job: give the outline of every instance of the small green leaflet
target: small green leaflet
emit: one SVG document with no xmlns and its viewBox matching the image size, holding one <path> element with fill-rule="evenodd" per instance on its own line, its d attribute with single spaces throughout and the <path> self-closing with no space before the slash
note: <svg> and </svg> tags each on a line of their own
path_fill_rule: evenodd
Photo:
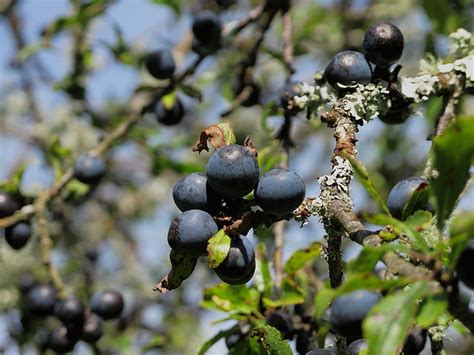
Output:
<svg viewBox="0 0 474 355">
<path fill-rule="evenodd" d="M 215 286 L 204 290 L 204 296 L 201 305 L 206 308 L 224 312 L 228 312 L 232 314 L 251 314 L 258 310 L 259 310 L 260 294 L 256 289 L 250 288 L 244 285 L 242 286 L 233 286 L 222 283 Z"/>
<path fill-rule="evenodd" d="M 316 258 L 320 255 L 322 248 L 321 244 L 317 242 L 313 242 L 311 245 L 303 249 L 298 250 L 292 254 L 284 266 L 284 270 L 286 274 L 291 275 L 295 274 L 299 270 L 305 266 L 308 262 Z"/>
<path fill-rule="evenodd" d="M 182 255 L 171 249 L 170 255 L 170 259 L 172 267 L 170 272 L 155 286 L 153 290 L 165 293 L 171 290 L 178 288 L 184 280 L 186 280 L 193 272 L 197 262 L 197 258 L 190 258 Z"/>
<path fill-rule="evenodd" d="M 363 163 L 357 159 L 347 154 L 343 154 L 343 157 L 349 161 L 358 179 L 367 191 L 372 197 L 379 205 L 385 214 L 390 214 L 388 208 L 376 189 L 375 186 L 370 178 L 367 170 Z"/>
<path fill-rule="evenodd" d="M 445 294 L 441 295 L 437 295 L 429 296 L 420 306 L 420 310 L 416 318 L 416 323 L 423 328 L 427 328 L 437 323 L 439 317 L 441 317 L 447 309 L 448 303 Z"/>
<path fill-rule="evenodd" d="M 221 122 L 223 123 L 218 123 L 216 126 L 220 128 L 224 133 L 224 139 L 227 145 L 234 144 L 236 143 L 236 138 L 232 127 L 229 122 Z"/>
<path fill-rule="evenodd" d="M 175 104 L 177 99 L 176 93 L 177 92 L 173 91 L 168 94 L 162 97 L 161 100 L 161 101 L 163 105 L 167 110 L 171 110 Z"/>
<path fill-rule="evenodd" d="M 385 297 L 376 305 L 373 308 L 363 322 L 363 326 L 364 336 L 367 340 L 369 347 L 369 352 L 373 354 L 396 355 L 403 345 L 404 341 L 409 329 L 410 324 L 414 321 L 418 308 L 418 302 L 429 290 L 427 282 L 418 282 L 413 284 L 406 290 L 401 290 Z"/>
<path fill-rule="evenodd" d="M 442 135 L 435 138 L 433 144 L 431 154 L 433 165 L 433 169 L 438 172 L 439 176 L 429 182 L 433 192 L 437 216 L 438 227 L 441 231 L 454 208 L 460 195 L 463 191 L 470 176 L 469 170 L 474 156 L 474 117 L 466 118 L 458 118 Z"/>
<path fill-rule="evenodd" d="M 207 248 L 208 260 L 208 266 L 212 269 L 217 268 L 224 260 L 227 256 L 229 252 L 231 243 L 231 238 L 227 235 L 223 229 L 220 229 L 214 236 L 209 239 Z"/>
</svg>

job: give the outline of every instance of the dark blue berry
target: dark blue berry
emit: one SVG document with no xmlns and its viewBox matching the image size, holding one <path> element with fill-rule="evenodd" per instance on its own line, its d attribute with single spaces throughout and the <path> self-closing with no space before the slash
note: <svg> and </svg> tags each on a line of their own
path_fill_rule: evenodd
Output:
<svg viewBox="0 0 474 355">
<path fill-rule="evenodd" d="M 183 212 L 174 219 L 170 225 L 168 233 L 168 242 L 171 248 L 182 254 L 190 256 L 201 256 L 206 255 L 207 247 L 207 243 L 210 238 L 217 233 L 218 228 L 211 215 L 201 210 L 194 209 Z"/>
<path fill-rule="evenodd" d="M 335 298 L 331 306 L 330 323 L 333 330 L 338 334 L 345 337 L 358 337 L 362 336 L 362 321 L 375 304 L 377 304 L 381 297 L 377 292 L 362 290 L 358 290 Z"/>
<path fill-rule="evenodd" d="M 164 125 L 171 126 L 180 123 L 185 113 L 184 107 L 181 102 L 177 97 L 174 103 L 171 107 L 166 107 L 161 100 L 157 102 L 155 108 L 155 112 L 156 118 L 158 122 Z"/>
<path fill-rule="evenodd" d="M 220 42 L 221 36 L 222 27 L 221 22 L 218 16 L 212 13 L 208 12 L 202 12 L 194 18 L 192 26 L 192 31 L 197 41 L 201 44 L 207 46 L 209 45 L 214 46 Z"/>
<path fill-rule="evenodd" d="M 10 226 L 5 229 L 5 238 L 7 242 L 12 248 L 17 250 L 22 248 L 26 245 L 29 240 L 31 236 L 31 227 L 29 223 L 25 222 L 20 222 L 16 224 L 11 226 Z"/>
<path fill-rule="evenodd" d="M 304 183 L 300 177 L 294 172 L 283 169 L 273 169 L 259 179 L 259 180 L 255 190 L 255 198 L 258 205 L 266 212 L 277 215 L 286 215 L 292 212 L 303 202 L 306 192 Z"/>
<path fill-rule="evenodd" d="M 176 67 L 174 59 L 172 54 L 169 49 L 162 49 L 155 51 L 148 54 L 145 59 L 145 65 L 148 71 L 151 75 L 157 79 L 169 79 L 174 74 Z"/>
<path fill-rule="evenodd" d="M 231 198 L 239 198 L 244 196 L 253 190 L 259 178 L 259 169 L 255 153 L 245 147 L 235 144 L 231 144 L 219 149 L 212 155 L 207 164 L 206 171 L 208 182 L 214 190 L 224 197 Z"/>
<path fill-rule="evenodd" d="M 40 316 L 44 316 L 53 314 L 54 309 L 57 299 L 57 294 L 56 289 L 52 286 L 48 284 L 39 284 L 35 286 L 28 292 L 26 300 L 26 306 L 29 312 L 34 315 Z"/>
<path fill-rule="evenodd" d="M 104 177 L 106 169 L 105 163 L 100 157 L 85 155 L 83 155 L 78 158 L 74 167 L 74 174 L 76 179 L 85 184 L 94 185 L 100 182 L 100 180 Z"/>
<path fill-rule="evenodd" d="M 58 302 L 55 307 L 55 314 L 61 322 L 67 326 L 82 324 L 84 317 L 85 308 L 84 304 L 81 299 L 75 296 L 70 297 L 65 299 Z"/>
<path fill-rule="evenodd" d="M 344 51 L 335 55 L 326 68 L 324 74 L 327 81 L 334 89 L 338 90 L 341 88 L 336 85 L 341 84 L 346 86 L 355 83 L 364 85 L 370 83 L 372 76 L 371 67 L 365 58 L 361 53 L 353 51 Z"/>
<path fill-rule="evenodd" d="M 67 353 L 72 351 L 78 339 L 74 336 L 68 333 L 68 329 L 63 325 L 59 325 L 52 330 L 48 337 L 47 344 L 49 348 L 57 353 Z"/>
<path fill-rule="evenodd" d="M 90 303 L 91 311 L 106 320 L 117 318 L 119 317 L 124 307 L 124 302 L 121 293 L 115 290 L 107 290 L 95 293 L 92 297 Z"/>
<path fill-rule="evenodd" d="M 13 214 L 17 210 L 21 208 L 21 205 L 19 200 L 17 197 L 10 193 L 2 191 L 0 191 L 0 218 L 8 217 L 9 216 Z"/>
<path fill-rule="evenodd" d="M 226 283 L 233 285 L 242 285 L 249 281 L 252 277 L 255 271 L 255 253 L 253 245 L 245 236 L 241 236 L 232 239 L 228 255 L 220 265 L 214 270 L 219 278 Z"/>
<path fill-rule="evenodd" d="M 474 240 L 470 240 L 465 248 L 460 255 L 455 268 L 458 277 L 468 288 L 474 289 Z"/>
<path fill-rule="evenodd" d="M 83 325 L 81 339 L 86 342 L 92 344 L 98 341 L 102 337 L 104 332 L 103 327 L 103 322 L 102 318 L 93 313 L 89 313 L 86 317 Z"/>
<path fill-rule="evenodd" d="M 387 67 L 393 64 L 399 60 L 402 54 L 404 46 L 404 40 L 403 35 L 399 29 L 394 25 L 390 23 L 379 23 L 369 28 L 364 35 L 363 46 L 368 60 L 378 66 L 383 67 Z"/>
<path fill-rule="evenodd" d="M 388 197 L 387 206 L 392 216 L 398 219 L 402 219 L 403 211 L 405 207 L 409 201 L 415 190 L 424 188 L 428 185 L 428 181 L 421 177 L 413 177 L 406 179 L 399 182 L 394 186 L 390 192 Z M 427 201 L 421 201 L 414 206 L 414 210 L 430 210 L 431 208 Z"/>
<path fill-rule="evenodd" d="M 182 212 L 193 209 L 198 209 L 208 211 L 217 206 L 219 199 L 208 183 L 206 175 L 203 173 L 192 173 L 192 174 L 185 176 L 176 183 L 173 189 L 173 198 L 176 205 Z"/>
</svg>

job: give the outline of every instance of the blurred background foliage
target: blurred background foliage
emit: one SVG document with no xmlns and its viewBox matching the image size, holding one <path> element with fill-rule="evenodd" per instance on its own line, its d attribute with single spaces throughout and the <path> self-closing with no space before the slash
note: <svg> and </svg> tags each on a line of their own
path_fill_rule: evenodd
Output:
<svg viewBox="0 0 474 355">
<path fill-rule="evenodd" d="M 120 321 L 109 324 L 99 348 L 110 353 L 193 354 L 201 343 L 220 329 L 229 328 L 229 323 L 212 323 L 224 315 L 201 306 L 205 288 L 215 286 L 219 280 L 202 264 L 181 287 L 165 295 L 152 292 L 152 287 L 169 270 L 168 247 L 166 239 L 169 222 L 179 212 L 172 202 L 171 189 L 182 174 L 203 170 L 210 153 L 195 154 L 190 150 L 203 128 L 220 121 L 220 115 L 234 99 L 233 86 L 241 62 L 248 54 L 254 39 L 253 26 L 248 26 L 231 45 L 206 58 L 178 94 L 187 109 L 183 123 L 173 127 L 160 126 L 151 114 L 145 115 L 125 139 L 107 154 L 107 178 L 94 190 L 74 180 L 63 192 L 63 199 L 54 201 L 50 210 L 51 231 L 54 242 L 53 261 L 60 269 L 68 290 L 86 299 L 97 289 L 112 287 L 124 292 L 127 310 Z M 219 1 L 230 6 L 217 6 L 216 1 L 154 0 L 91 1 L 77 0 L 3 0 L 0 5 L 0 182 L 17 177 L 17 186 L 23 195 L 32 198 L 51 184 L 57 176 L 73 163 L 74 157 L 93 148 L 103 136 L 127 116 L 126 108 L 134 91 L 152 89 L 162 84 L 151 77 L 140 64 L 143 56 L 151 50 L 164 47 L 172 48 L 179 70 L 186 68 L 197 55 L 191 51 L 190 27 L 192 16 L 206 9 L 217 12 L 224 22 L 244 17 L 259 1 Z M 447 35 L 460 27 L 473 31 L 474 6 L 471 0 L 295 0 L 290 12 L 294 22 L 295 71 L 291 80 L 312 83 L 314 72 L 322 70 L 335 53 L 344 49 L 360 50 L 364 31 L 375 22 L 390 20 L 401 29 L 405 37 L 402 76 L 417 74 L 419 60 L 428 54 L 445 55 L 449 42 Z M 429 137 L 442 99 L 434 99 L 418 106 L 415 114 L 402 126 L 387 126 L 377 119 L 360 128 L 358 148 L 360 157 L 384 197 L 398 180 L 421 173 L 430 147 Z M 273 137 L 284 119 L 276 108 L 287 75 L 282 60 L 282 28 L 281 17 L 273 22 L 261 49 L 254 73 L 254 80 L 262 89 L 259 105 L 237 108 L 226 118 L 233 126 L 240 144 L 247 134 L 258 147 L 261 163 L 271 165 L 278 161 L 283 151 Z M 33 272 L 38 279 L 48 280 L 38 253 L 38 240 L 34 239 L 22 251 L 12 251 L 4 242 L 0 243 L 0 348 L 3 353 L 35 353 L 35 341 L 44 336 L 48 326 L 29 324 L 23 331 L 20 321 L 21 299 L 18 289 L 18 278 L 24 272 Z M 319 189 L 316 179 L 330 170 L 330 158 L 333 147 L 332 131 L 316 121 L 309 121 L 302 115 L 295 118 L 292 134 L 295 145 L 290 154 L 289 167 L 303 177 L 307 187 L 307 196 L 318 196 Z M 317 219 L 313 219 L 303 228 L 296 222 L 288 222 L 284 260 L 297 249 L 323 239 L 324 231 Z M 356 211 L 373 211 L 378 207 L 355 180 L 351 189 Z M 466 347 L 461 349 L 461 334 L 453 333 L 452 355 L 472 351 L 472 340 L 464 337 Z M 255 233 L 270 253 L 274 249 L 271 230 L 262 229 Z M 474 106 L 473 96 L 464 96 L 458 114 L 472 114 Z M 459 203 L 462 209 L 473 210 L 474 192 L 471 188 Z M 346 240 L 344 261 L 357 255 L 359 247 Z M 327 270 L 324 261 L 312 266 L 324 280 Z M 222 354 L 226 350 L 221 340 L 208 354 Z M 90 353 L 88 345 L 81 343 L 75 348 L 78 353 Z"/>
</svg>

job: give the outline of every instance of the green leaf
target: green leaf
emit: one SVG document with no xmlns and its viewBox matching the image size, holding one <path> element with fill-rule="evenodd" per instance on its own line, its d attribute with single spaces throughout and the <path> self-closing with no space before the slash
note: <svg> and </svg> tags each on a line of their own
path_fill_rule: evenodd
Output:
<svg viewBox="0 0 474 355">
<path fill-rule="evenodd" d="M 0 189 L 3 191 L 8 192 L 14 194 L 19 194 L 19 189 L 21 180 L 27 166 L 23 164 L 18 167 L 10 178 L 6 181 L 4 181 L 0 182 Z"/>
<path fill-rule="evenodd" d="M 266 325 L 260 325 L 251 329 L 248 336 L 251 351 L 251 354 L 274 355 L 292 355 L 291 349 L 289 345 L 286 341 L 282 339 L 281 334 L 276 328 Z"/>
<path fill-rule="evenodd" d="M 236 143 L 236 138 L 232 127 L 230 123 L 228 122 L 220 122 L 222 123 L 218 123 L 216 126 L 223 130 L 224 134 L 224 139 L 227 145 L 234 144 Z"/>
<path fill-rule="evenodd" d="M 206 308 L 226 312 L 233 314 L 251 314 L 259 310 L 260 296 L 259 292 L 255 289 L 244 286 L 233 286 L 223 283 L 204 290 L 204 296 L 201 305 Z"/>
<path fill-rule="evenodd" d="M 355 158 L 347 154 L 343 154 L 343 157 L 347 159 L 350 163 L 358 179 L 366 190 L 379 205 L 385 214 L 390 214 L 388 208 L 376 189 L 375 186 L 370 178 L 367 170 L 363 163 Z"/>
<path fill-rule="evenodd" d="M 421 304 L 419 313 L 416 318 L 416 323 L 422 327 L 427 328 L 437 323 L 439 316 L 440 318 L 447 309 L 448 305 L 446 295 L 434 295 L 429 297 Z"/>
<path fill-rule="evenodd" d="M 261 292 L 263 296 L 269 297 L 271 298 L 273 294 L 273 283 L 271 271 L 266 248 L 264 243 L 259 243 L 256 248 L 257 264 L 256 272 L 254 278 L 254 283 L 256 288 Z"/>
<path fill-rule="evenodd" d="M 416 230 L 421 226 L 416 225 L 414 221 L 416 221 L 419 219 L 424 223 L 426 222 L 426 218 L 430 216 L 429 211 L 427 215 L 425 211 L 417 211 L 413 217 L 413 221 L 409 218 L 405 223 L 398 220 L 388 215 L 382 214 L 378 214 L 364 217 L 365 220 L 370 223 L 383 226 L 391 225 L 394 227 L 396 234 L 403 234 L 407 235 L 415 247 L 426 253 L 430 252 L 430 249 L 426 241 L 422 235 Z"/>
<path fill-rule="evenodd" d="M 418 307 L 418 300 L 427 294 L 428 284 L 425 282 L 418 282 L 413 284 L 406 290 L 401 290 L 385 297 L 376 305 L 373 308 L 363 322 L 364 337 L 367 339 L 370 353 L 375 354 L 393 355 L 397 354 L 402 347 L 410 325 L 414 321 Z"/>
<path fill-rule="evenodd" d="M 180 87 L 183 92 L 184 93 L 188 96 L 195 99 L 199 101 L 202 101 L 202 93 L 200 89 L 194 86 L 188 85 L 181 85 Z"/>
<path fill-rule="evenodd" d="M 314 303 L 315 307 L 315 317 L 318 319 L 322 318 L 326 309 L 329 307 L 333 299 L 336 297 L 337 293 L 335 289 L 328 288 L 324 288 L 317 293 L 315 297 Z"/>
<path fill-rule="evenodd" d="M 414 190 L 408 202 L 403 209 L 402 214 L 402 220 L 406 220 L 410 216 L 417 210 L 417 206 L 426 206 L 430 195 L 429 183 L 422 183 Z"/>
<path fill-rule="evenodd" d="M 305 294 L 304 289 L 299 286 L 295 281 L 289 278 L 285 278 L 282 280 L 282 284 L 279 297 L 275 299 L 271 299 L 267 297 L 262 297 L 263 304 L 268 308 L 275 308 L 292 305 L 304 303 L 305 299 Z"/>
<path fill-rule="evenodd" d="M 172 267 L 170 272 L 153 288 L 161 293 L 165 293 L 171 290 L 178 288 L 184 280 L 186 280 L 193 272 L 197 262 L 197 258 L 192 258 L 184 256 L 178 253 L 174 250 L 171 250 L 170 255 L 170 259 Z"/>
<path fill-rule="evenodd" d="M 231 238 L 227 235 L 223 229 L 220 229 L 214 236 L 209 239 L 207 248 L 208 260 L 208 266 L 212 269 L 217 268 L 224 260 L 227 256 L 229 252 L 231 243 Z"/>
<path fill-rule="evenodd" d="M 206 353 L 211 347 L 221 339 L 226 337 L 236 332 L 236 328 L 235 326 L 231 328 L 226 330 L 220 331 L 214 336 L 203 344 L 202 344 L 197 353 L 198 355 L 202 355 Z"/>
<path fill-rule="evenodd" d="M 396 250 L 394 249 L 400 250 L 404 245 L 386 244 L 379 247 L 365 246 L 360 253 L 354 260 L 350 261 L 347 268 L 349 273 L 354 274 L 370 272 L 374 270 L 377 263 L 383 256 L 387 251 Z"/>
<path fill-rule="evenodd" d="M 288 274 L 288 275 L 292 275 L 305 266 L 307 263 L 316 258 L 320 255 L 322 248 L 321 244 L 317 242 L 313 242 L 311 245 L 303 249 L 298 250 L 293 253 L 290 257 L 286 263 L 284 267 L 284 272 Z"/>
<path fill-rule="evenodd" d="M 474 155 L 474 118 L 458 118 L 442 135 L 434 138 L 431 155 L 433 163 L 433 169 L 437 171 L 439 175 L 437 178 L 431 180 L 430 184 L 433 191 L 435 204 L 437 215 L 438 228 L 442 229 L 453 210 L 457 202 L 460 195 L 463 191 L 470 176 L 469 171 Z"/>
<path fill-rule="evenodd" d="M 173 91 L 168 94 L 162 97 L 161 100 L 161 101 L 163 105 L 167 110 L 171 110 L 174 106 L 176 102 L 177 98 L 176 93 L 177 92 Z"/>
</svg>

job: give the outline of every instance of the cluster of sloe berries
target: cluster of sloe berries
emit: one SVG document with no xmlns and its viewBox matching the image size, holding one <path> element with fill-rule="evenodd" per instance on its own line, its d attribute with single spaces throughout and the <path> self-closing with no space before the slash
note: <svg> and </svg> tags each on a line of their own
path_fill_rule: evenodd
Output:
<svg viewBox="0 0 474 355">
<path fill-rule="evenodd" d="M 90 300 L 90 309 L 87 309 L 82 300 L 76 296 L 72 296 L 62 299 L 58 297 L 57 290 L 50 284 L 37 282 L 30 274 L 24 274 L 20 279 L 20 289 L 24 299 L 24 305 L 23 314 L 27 316 L 40 317 L 54 316 L 58 318 L 61 323 L 52 329 L 48 336 L 46 343 L 47 347 L 56 352 L 61 353 L 70 352 L 79 340 L 92 344 L 96 342 L 102 337 L 104 332 L 103 325 L 103 321 L 118 318 L 122 312 L 124 305 L 123 297 L 120 292 L 113 290 L 106 290 L 93 294 Z"/>
<path fill-rule="evenodd" d="M 31 224 L 27 221 L 22 221 L 5 228 L 4 233 L 6 241 L 10 247 L 16 250 L 22 249 L 30 239 L 32 232 Z M 4 191 L 0 191 L 0 218 L 8 217 L 14 214 L 17 210 L 21 208 L 23 204 L 23 198 L 18 194 L 11 193 Z"/>
<path fill-rule="evenodd" d="M 382 80 L 390 82 L 395 80 L 400 67 L 391 71 L 391 67 L 399 60 L 402 54 L 404 46 L 404 40 L 402 32 L 394 25 L 390 23 L 379 23 L 369 28 L 365 33 L 363 40 L 363 46 L 365 54 L 355 51 L 344 51 L 336 54 L 332 59 L 325 69 L 324 76 L 326 80 L 335 90 L 337 95 L 340 97 L 353 90 L 355 84 L 361 84 L 365 85 L 371 82 Z M 398 96 L 392 97 L 392 105 L 389 111 L 385 114 L 380 116 L 380 119 L 386 123 L 394 124 L 403 122 L 408 118 L 407 111 L 408 103 Z"/>
<path fill-rule="evenodd" d="M 229 215 L 233 214 L 233 209 L 241 209 L 244 203 L 243 197 L 254 191 L 255 202 L 264 211 L 272 215 L 283 216 L 290 214 L 301 204 L 305 196 L 305 186 L 302 180 L 296 173 L 283 169 L 273 169 L 261 177 L 257 160 L 255 148 L 234 144 L 230 144 L 215 151 L 207 163 L 206 173 L 193 173 L 184 177 L 176 183 L 173 189 L 173 198 L 177 206 L 182 212 L 171 223 L 168 234 L 168 241 L 171 248 L 183 255 L 194 257 L 205 256 L 207 252 L 207 244 L 209 239 L 218 232 L 219 227 L 223 227 L 218 217 Z M 232 236 L 229 253 L 223 262 L 214 270 L 220 279 L 229 284 L 243 284 L 250 280 L 255 270 L 255 254 L 253 245 L 244 235 Z"/>
</svg>

